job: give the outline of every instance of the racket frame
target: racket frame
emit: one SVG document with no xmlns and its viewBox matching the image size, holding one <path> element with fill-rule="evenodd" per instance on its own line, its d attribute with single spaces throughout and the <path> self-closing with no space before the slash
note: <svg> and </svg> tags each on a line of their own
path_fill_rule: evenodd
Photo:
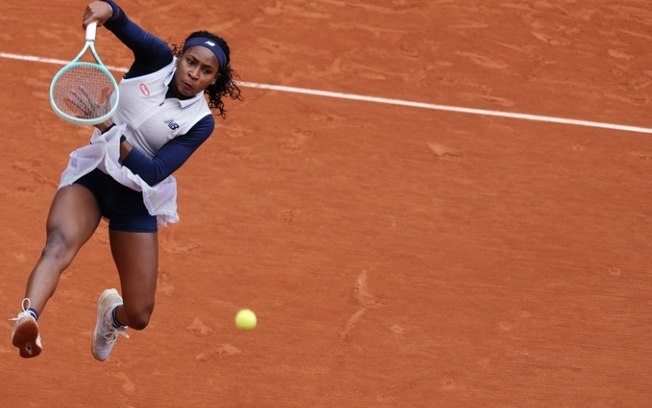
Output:
<svg viewBox="0 0 652 408">
<path fill-rule="evenodd" d="M 54 111 L 60 118 L 78 125 L 95 125 L 106 121 L 112 117 L 116 110 L 119 102 L 119 96 L 118 85 L 113 76 L 103 63 L 100 58 L 95 49 L 94 43 L 96 34 L 97 22 L 92 22 L 87 25 L 85 39 L 85 43 L 82 49 L 72 61 L 67 64 L 56 73 L 51 83 L 49 93 L 49 97 L 51 105 Z M 55 84 L 62 75 L 71 69 L 78 66 L 96 69 L 104 73 L 110 81 L 115 91 L 112 96 L 115 100 L 110 111 L 100 117 L 91 119 L 74 117 L 64 112 L 56 105 L 53 93 Z M 79 61 L 89 48 L 96 62 L 97 63 Z"/>
</svg>

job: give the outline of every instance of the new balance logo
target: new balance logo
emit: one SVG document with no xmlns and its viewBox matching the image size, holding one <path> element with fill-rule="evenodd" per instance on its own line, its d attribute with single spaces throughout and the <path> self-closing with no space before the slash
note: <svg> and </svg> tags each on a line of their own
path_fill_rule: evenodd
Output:
<svg viewBox="0 0 652 408">
<path fill-rule="evenodd" d="M 171 130 L 175 130 L 179 128 L 180 127 L 173 119 L 169 119 L 164 121 L 168 126 Z"/>
</svg>

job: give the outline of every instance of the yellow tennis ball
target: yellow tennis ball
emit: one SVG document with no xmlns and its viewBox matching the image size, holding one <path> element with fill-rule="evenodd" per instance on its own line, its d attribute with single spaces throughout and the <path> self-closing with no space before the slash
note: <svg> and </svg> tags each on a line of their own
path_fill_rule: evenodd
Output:
<svg viewBox="0 0 652 408">
<path fill-rule="evenodd" d="M 255 328 L 257 323 L 257 319 L 255 314 L 252 310 L 248 309 L 241 309 L 236 315 L 235 319 L 235 323 L 236 327 L 242 330 L 251 330 Z"/>
</svg>

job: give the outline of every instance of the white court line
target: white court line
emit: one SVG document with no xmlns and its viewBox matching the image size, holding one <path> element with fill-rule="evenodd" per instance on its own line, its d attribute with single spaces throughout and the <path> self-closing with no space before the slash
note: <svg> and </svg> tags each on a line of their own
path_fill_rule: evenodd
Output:
<svg viewBox="0 0 652 408">
<path fill-rule="evenodd" d="M 237 85 L 243 87 L 262 89 L 284 92 L 343 99 L 424 109 L 462 113 L 475 115 L 490 116 L 533 121 L 616 130 L 631 132 L 652 134 L 652 128 L 641 127 L 599 122 L 538 115 L 461 107 L 378 97 L 295 87 L 241 81 L 237 81 Z M 70 61 L 49 58 L 0 52 L 0 58 L 3 58 L 60 65 L 65 65 Z M 111 66 L 106 66 L 111 70 L 119 72 L 126 72 L 128 68 Z"/>
</svg>

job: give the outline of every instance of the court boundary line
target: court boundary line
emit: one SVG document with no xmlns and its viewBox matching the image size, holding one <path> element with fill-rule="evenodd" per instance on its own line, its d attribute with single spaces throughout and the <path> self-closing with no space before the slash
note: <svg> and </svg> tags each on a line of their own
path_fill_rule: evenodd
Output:
<svg viewBox="0 0 652 408">
<path fill-rule="evenodd" d="M 451 112 L 475 115 L 497 117 L 578 126 L 630 132 L 652 134 L 652 128 L 625 125 L 577 119 L 522 113 L 463 107 L 380 97 L 330 91 L 306 88 L 241 81 L 236 81 L 237 85 L 242 87 L 308 95 L 381 104 L 423 109 Z M 69 61 L 58 59 L 10 53 L 0 51 L 0 58 L 61 65 L 66 65 Z M 127 72 L 127 68 L 107 65 L 108 69 L 118 72 Z"/>
</svg>

